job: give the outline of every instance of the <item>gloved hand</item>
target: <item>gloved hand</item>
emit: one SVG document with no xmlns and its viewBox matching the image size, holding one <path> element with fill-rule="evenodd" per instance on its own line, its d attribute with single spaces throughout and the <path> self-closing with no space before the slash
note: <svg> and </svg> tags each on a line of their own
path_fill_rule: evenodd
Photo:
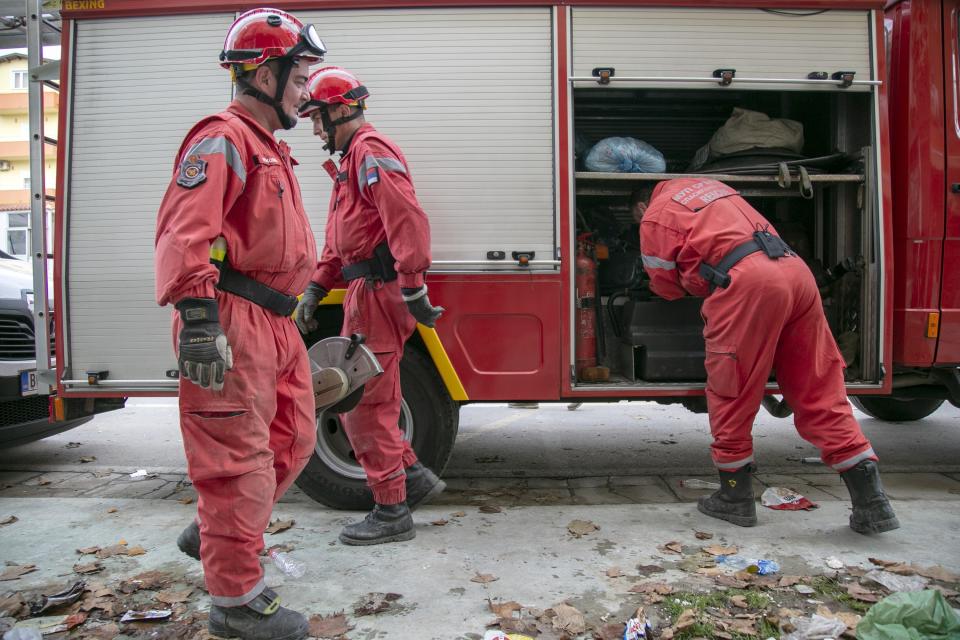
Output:
<svg viewBox="0 0 960 640">
<path fill-rule="evenodd" d="M 443 307 L 436 307 L 432 306 L 427 295 L 427 287 L 425 285 L 419 288 L 401 288 L 403 299 L 407 305 L 410 312 L 418 322 L 432 328 L 435 326 L 436 321 L 444 311 Z"/>
<path fill-rule="evenodd" d="M 298 304 L 294 314 L 294 319 L 301 333 L 305 335 L 318 329 L 318 322 L 312 318 L 319 304 L 328 294 L 327 290 L 314 282 L 310 282 L 306 290 L 302 296 Z"/>
<path fill-rule="evenodd" d="M 188 379 L 201 387 L 219 391 L 223 389 L 225 372 L 233 367 L 232 350 L 219 322 L 218 306 L 215 299 L 207 298 L 185 298 L 175 305 L 180 314 L 182 325 L 179 335 L 179 352 L 178 357 L 181 377 Z"/>
</svg>

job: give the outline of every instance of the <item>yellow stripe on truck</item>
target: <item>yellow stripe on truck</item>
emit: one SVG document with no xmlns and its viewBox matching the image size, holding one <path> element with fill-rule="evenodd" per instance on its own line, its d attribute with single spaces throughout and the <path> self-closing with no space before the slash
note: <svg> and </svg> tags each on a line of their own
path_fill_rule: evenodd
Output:
<svg viewBox="0 0 960 640">
<path fill-rule="evenodd" d="M 430 328 L 418 323 L 417 329 L 452 399 L 459 402 L 464 402 L 469 400 L 467 393 L 440 340 L 435 329 Z M 319 303 L 323 305 L 342 305 L 346 294 L 346 289 L 334 289 Z"/>
</svg>

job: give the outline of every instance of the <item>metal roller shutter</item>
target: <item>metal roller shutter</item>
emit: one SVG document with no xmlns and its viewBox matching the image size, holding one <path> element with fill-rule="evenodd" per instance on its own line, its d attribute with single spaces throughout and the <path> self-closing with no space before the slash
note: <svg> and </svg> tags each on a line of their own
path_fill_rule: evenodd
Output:
<svg viewBox="0 0 960 640">
<path fill-rule="evenodd" d="M 86 369 L 109 370 L 111 379 L 162 379 L 165 370 L 177 368 L 172 348 L 169 308 L 158 308 L 154 296 L 154 233 L 157 210 L 171 175 L 175 155 L 185 133 L 202 116 L 219 111 L 230 101 L 231 90 L 226 72 L 219 67 L 217 57 L 234 14 L 177 17 L 91 20 L 77 22 L 74 71 L 72 79 L 72 128 L 68 182 L 68 284 L 69 360 L 74 378 L 84 378 Z"/>
<path fill-rule="evenodd" d="M 551 259 L 555 256 L 551 14 L 548 8 L 434 9 L 297 12 L 303 22 L 314 22 L 330 51 L 325 62 L 352 70 L 371 91 L 366 118 L 400 145 L 411 167 L 417 193 L 431 221 L 434 261 L 483 260 L 488 250 L 535 250 L 537 259 Z M 323 242 L 323 233 L 332 182 L 320 165 L 328 156 L 306 120 L 286 136 L 300 165 L 298 170 L 305 203 L 320 247 Z"/>
<path fill-rule="evenodd" d="M 574 77 L 590 76 L 594 67 L 614 67 L 619 77 L 709 77 L 716 68 L 734 68 L 737 77 L 802 79 L 814 71 L 855 71 L 857 80 L 872 80 L 870 12 L 831 10 L 818 13 L 799 11 L 790 14 L 756 9 L 644 8 L 576 8 L 572 9 L 572 44 Z M 801 85 L 750 85 L 750 88 L 810 89 Z M 863 86 L 854 86 L 849 90 L 870 90 Z M 701 89 L 703 84 L 690 84 Z"/>
</svg>

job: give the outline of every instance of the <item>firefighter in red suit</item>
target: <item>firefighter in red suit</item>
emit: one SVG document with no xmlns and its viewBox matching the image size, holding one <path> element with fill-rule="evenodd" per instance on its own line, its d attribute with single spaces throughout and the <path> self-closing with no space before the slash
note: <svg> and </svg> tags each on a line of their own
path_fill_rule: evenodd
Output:
<svg viewBox="0 0 960 640">
<path fill-rule="evenodd" d="M 299 106 L 306 101 L 309 64 L 321 61 L 325 49 L 312 25 L 305 27 L 292 15 L 273 9 L 255 9 L 242 14 L 229 30 L 220 60 L 236 82 L 237 97 L 223 112 L 204 118 L 189 131 L 177 155 L 173 175 L 158 213 L 155 261 L 157 302 L 161 305 L 174 304 L 173 335 L 180 368 L 179 402 L 181 427 L 190 478 L 198 494 L 198 517 L 177 539 L 181 551 L 201 560 L 210 598 L 209 629 L 213 635 L 248 639 L 305 638 L 309 629 L 305 616 L 280 606 L 276 593 L 265 587 L 259 556 L 273 506 L 298 475 L 312 453 L 316 435 L 311 372 L 305 346 L 291 317 L 299 293 L 305 289 L 316 264 L 316 245 L 304 211 L 288 145 L 274 138 L 273 131 L 295 126 Z"/>
<path fill-rule="evenodd" d="M 713 443 L 710 451 L 721 480 L 719 491 L 698 501 L 700 512 L 746 527 L 757 523 L 751 476 L 754 461 L 751 430 L 772 368 L 784 398 L 795 411 L 795 426 L 802 437 L 820 449 L 823 462 L 839 472 L 847 486 L 854 504 L 849 526 L 861 533 L 878 533 L 900 526 L 882 489 L 875 453 L 854 418 L 846 396 L 843 373 L 844 363 L 827 324 L 815 281 L 809 269 L 776 234 L 768 221 L 729 186 L 711 179 L 686 178 L 657 183 L 640 221 L 642 257 L 654 293 L 670 301 L 688 294 L 705 298 L 702 308 L 706 354 L 707 384 L 706 392 Z"/>
<path fill-rule="evenodd" d="M 429 222 L 417 199 L 408 163 L 398 147 L 363 118 L 368 90 L 348 71 L 331 66 L 315 72 L 309 80 L 310 99 L 301 109 L 301 115 L 312 119 L 315 134 L 321 137 L 330 153 L 341 152 L 338 169 L 331 159 L 324 165 L 334 182 L 326 228 L 325 244 L 317 269 L 294 317 L 305 335 L 316 328 L 316 307 L 341 278 L 347 282 L 342 335 L 361 333 L 382 366 L 383 374 L 367 382 L 359 406 L 342 416 L 343 426 L 357 458 L 364 470 L 376 505 L 363 521 L 345 526 L 338 539 L 346 545 L 367 545 L 412 539 L 415 535 L 411 511 L 444 489 L 444 483 L 420 462 L 398 427 L 401 404 L 399 365 L 405 343 L 419 322 L 431 328 L 444 309 L 431 305 L 423 277 L 431 262 Z"/>
</svg>

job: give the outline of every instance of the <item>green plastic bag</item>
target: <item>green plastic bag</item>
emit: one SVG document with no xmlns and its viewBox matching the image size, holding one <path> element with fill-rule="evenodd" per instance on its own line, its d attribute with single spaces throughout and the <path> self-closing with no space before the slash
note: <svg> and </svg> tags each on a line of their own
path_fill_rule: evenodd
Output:
<svg viewBox="0 0 960 640">
<path fill-rule="evenodd" d="M 856 639 L 861 640 L 960 640 L 960 618 L 949 605 L 938 590 L 925 590 L 917 592 L 902 592 L 891 595 L 874 605 L 856 627 Z"/>
</svg>

